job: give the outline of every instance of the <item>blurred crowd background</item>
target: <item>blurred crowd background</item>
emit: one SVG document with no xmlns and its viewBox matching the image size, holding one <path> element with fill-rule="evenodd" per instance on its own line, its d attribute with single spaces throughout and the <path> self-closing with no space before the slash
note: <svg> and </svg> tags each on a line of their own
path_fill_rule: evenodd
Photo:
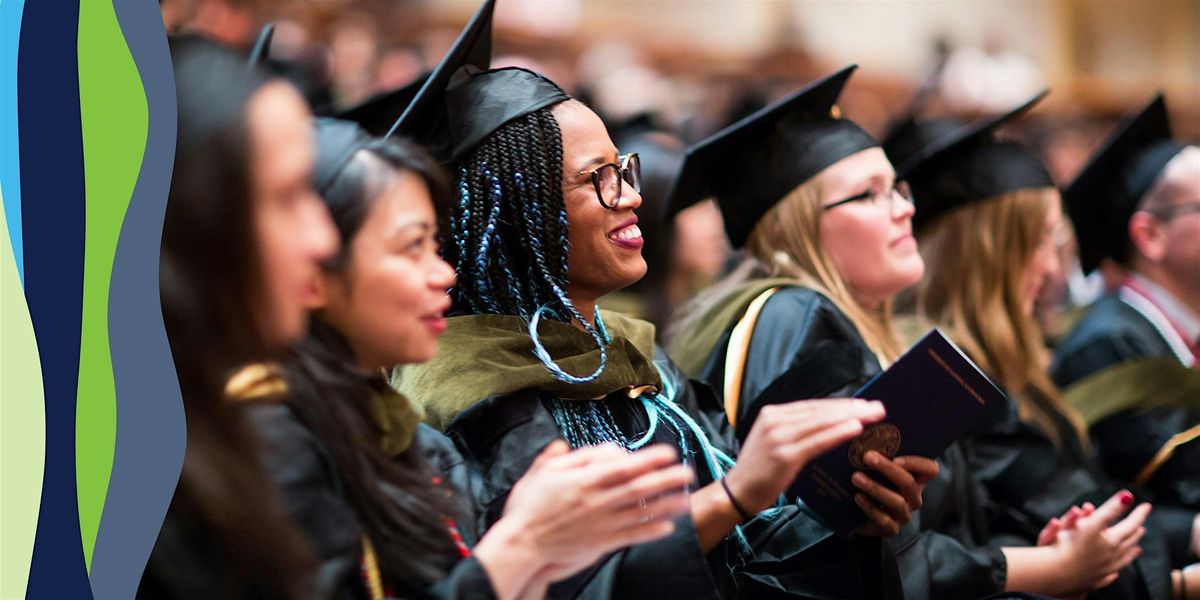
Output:
<svg viewBox="0 0 1200 600">
<path fill-rule="evenodd" d="M 893 123 L 914 110 L 920 117 L 949 116 L 966 119 L 1012 108 L 1046 86 L 1052 95 L 1010 132 L 1037 147 L 1060 185 L 1068 183 L 1115 120 L 1159 89 L 1165 90 L 1177 139 L 1200 139 L 1200 0 L 502 0 L 496 10 L 494 66 L 521 65 L 540 71 L 592 106 L 605 119 L 620 150 L 641 152 L 645 178 L 641 216 L 651 270 L 641 289 L 608 305 L 662 323 L 671 309 L 716 278 L 729 260 L 718 212 L 709 204 L 697 205 L 670 223 L 660 222 L 661 205 L 683 147 L 714 132 L 810 80 L 851 62 L 861 66 L 842 97 L 841 110 L 881 138 Z M 475 0 L 160 0 L 167 29 L 200 31 L 234 48 L 249 50 L 265 22 L 278 24 L 269 55 L 271 68 L 294 81 L 319 113 L 337 114 L 411 84 L 438 63 L 478 4 Z M 1067 278 L 1045 290 L 1044 324 L 1051 333 L 1063 305 L 1083 304 L 1099 289 L 1099 283 Z"/>
</svg>

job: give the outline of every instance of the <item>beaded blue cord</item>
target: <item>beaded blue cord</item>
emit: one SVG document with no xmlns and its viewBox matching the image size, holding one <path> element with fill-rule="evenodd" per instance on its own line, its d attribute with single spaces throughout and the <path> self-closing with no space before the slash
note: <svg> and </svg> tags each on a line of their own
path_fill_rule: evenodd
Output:
<svg viewBox="0 0 1200 600">
<path fill-rule="evenodd" d="M 581 377 L 569 374 L 555 362 L 540 340 L 537 330 L 537 326 L 545 312 L 551 310 L 548 304 L 543 304 L 537 308 L 529 322 L 530 337 L 534 345 L 534 353 L 555 378 L 568 383 L 586 383 L 597 379 L 605 370 L 607 363 L 607 347 L 596 328 L 604 329 L 597 307 L 594 313 L 594 319 L 597 323 L 597 327 L 593 327 L 577 310 L 556 279 L 551 274 L 544 255 L 542 241 L 536 232 L 541 231 L 543 220 L 541 211 L 536 202 L 528 207 L 533 226 L 529 236 L 533 258 L 541 276 L 551 289 L 559 303 L 584 329 L 594 340 L 600 352 L 600 363 L 591 374 Z M 525 194 L 525 177 L 518 171 L 514 176 L 520 194 Z"/>
<path fill-rule="evenodd" d="M 500 313 L 499 308 L 490 292 L 491 288 L 488 266 L 490 262 L 488 254 L 489 247 L 495 234 L 496 224 L 502 205 L 502 192 L 500 180 L 497 176 L 489 171 L 484 171 L 491 182 L 491 208 L 489 212 L 484 231 L 482 233 L 476 258 L 476 269 L 477 279 L 480 283 L 479 297 L 490 313 Z"/>
<path fill-rule="evenodd" d="M 468 183 L 468 171 L 466 166 L 461 166 L 458 189 L 459 197 L 459 219 L 451 220 L 452 236 L 460 258 L 455 263 L 456 276 L 458 280 L 462 282 L 467 258 L 467 240 L 469 236 L 469 223 L 472 200 Z M 475 313 L 481 312 L 475 298 L 459 286 L 455 286 L 452 292 L 456 304 L 464 305 L 470 312 Z"/>
<path fill-rule="evenodd" d="M 555 378 L 568 383 L 586 383 L 594 380 L 602 374 L 606 366 L 607 360 L 607 354 L 603 342 L 593 333 L 601 352 L 600 363 L 594 372 L 584 377 L 578 377 L 565 372 L 553 359 L 540 340 L 538 328 L 543 313 L 548 309 L 548 305 L 543 305 L 537 309 L 529 323 L 529 334 L 534 346 L 534 354 L 552 374 Z M 599 321 L 599 313 L 597 312 L 596 317 Z M 591 328 L 585 326 L 586 330 Z M 585 324 L 587 322 L 580 319 Z"/>
<path fill-rule="evenodd" d="M 605 401 L 554 400 L 550 404 L 550 411 L 566 441 L 574 448 L 608 442 L 613 442 L 631 451 L 640 449 L 652 441 L 660 424 L 670 427 L 678 440 L 681 462 L 688 464 L 693 453 L 689 448 L 688 437 L 696 439 L 699 452 L 713 481 L 720 480 L 735 463 L 735 459 L 712 445 L 708 436 L 695 420 L 673 401 L 677 390 L 660 364 L 655 362 L 664 388 L 655 393 L 647 392 L 639 397 L 647 415 L 648 422 L 647 431 L 636 440 L 630 440 L 615 427 L 615 420 Z M 752 549 L 740 524 L 734 528 L 734 536 L 741 551 L 746 555 L 752 554 Z M 783 497 L 775 506 L 761 512 L 757 516 L 769 520 L 777 518 L 782 512 Z"/>
</svg>

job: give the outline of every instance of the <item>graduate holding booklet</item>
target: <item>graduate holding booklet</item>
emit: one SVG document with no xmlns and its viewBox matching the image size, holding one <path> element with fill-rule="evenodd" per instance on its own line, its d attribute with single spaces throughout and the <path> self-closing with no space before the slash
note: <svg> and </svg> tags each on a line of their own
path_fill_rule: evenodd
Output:
<svg viewBox="0 0 1200 600">
<path fill-rule="evenodd" d="M 729 240 L 744 252 L 742 262 L 729 276 L 695 301 L 674 324 L 670 352 L 685 371 L 724 391 L 724 410 L 740 435 L 770 416 L 779 401 L 852 394 L 898 358 L 904 347 L 891 322 L 895 296 L 921 279 L 926 267 L 913 236 L 914 198 L 874 138 L 840 114 L 835 103 L 852 70 L 846 69 L 775 103 L 690 148 L 673 193 L 673 211 L 713 196 L 722 212 Z M 1028 547 L 1034 540 L 994 538 L 987 519 L 988 491 L 972 476 L 963 447 L 953 443 L 935 462 L 926 456 L 865 451 L 846 491 L 862 514 L 877 516 L 888 502 L 921 508 L 891 541 L 907 598 L 971 598 L 1017 590 L 1052 595 L 1076 594 L 1110 583 L 1131 558 L 1097 542 L 1102 528 L 1128 509 L 1115 500 L 1082 519 L 1073 511 L 1065 524 L 1073 533 L 1058 537 L 1061 521 L 1048 522 L 1039 547 Z M 903 491 L 912 483 L 924 484 L 924 494 L 900 493 L 880 503 L 867 498 L 889 488 L 867 473 L 873 470 Z M 931 389 L 914 399 L 927 407 L 936 402 Z M 820 502 L 815 495 L 800 495 L 803 502 Z"/>
<path fill-rule="evenodd" d="M 868 426 L 860 436 L 822 456 L 799 475 L 790 492 L 801 498 L 839 532 L 849 533 L 864 523 L 867 515 L 851 501 L 854 487 L 851 483 L 854 471 L 866 471 L 866 453 L 876 452 L 888 458 L 905 455 L 936 459 L 989 408 L 1002 405 L 1005 400 L 1003 393 L 980 371 L 976 365 L 936 328 L 929 333 L 890 366 L 852 395 L 882 401 L 888 416 L 884 421 Z"/>
</svg>

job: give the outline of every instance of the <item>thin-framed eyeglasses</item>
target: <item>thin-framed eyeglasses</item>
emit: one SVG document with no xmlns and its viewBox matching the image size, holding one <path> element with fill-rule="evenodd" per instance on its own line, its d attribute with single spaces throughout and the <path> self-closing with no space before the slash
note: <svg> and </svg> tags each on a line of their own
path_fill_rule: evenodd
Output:
<svg viewBox="0 0 1200 600">
<path fill-rule="evenodd" d="M 1180 216 L 1200 212 L 1200 198 L 1194 201 L 1146 211 L 1163 221 L 1168 221 Z"/>
<path fill-rule="evenodd" d="M 891 188 L 873 189 L 845 198 L 823 206 L 822 210 L 828 210 L 857 201 L 867 201 L 876 206 L 882 205 L 886 202 L 889 209 L 895 209 L 895 199 L 899 198 L 911 204 L 914 200 L 909 185 L 904 181 L 897 181 Z"/>
<path fill-rule="evenodd" d="M 629 153 L 618 158 L 619 163 L 607 163 L 589 171 L 580 171 L 579 175 L 589 175 L 600 203 L 604 207 L 611 210 L 616 210 L 619 206 L 622 196 L 623 183 L 627 184 L 640 193 L 641 178 L 640 167 L 640 160 L 637 153 Z"/>
</svg>

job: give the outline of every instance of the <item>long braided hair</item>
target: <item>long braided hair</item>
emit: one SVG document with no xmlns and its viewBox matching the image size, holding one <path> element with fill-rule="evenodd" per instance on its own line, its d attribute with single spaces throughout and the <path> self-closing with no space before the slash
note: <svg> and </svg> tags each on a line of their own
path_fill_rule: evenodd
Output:
<svg viewBox="0 0 1200 600">
<path fill-rule="evenodd" d="M 536 356 L 558 380 L 574 383 L 588 382 L 600 376 L 607 362 L 606 344 L 611 340 L 597 311 L 594 327 L 580 314 L 567 296 L 568 219 L 562 192 L 563 148 L 561 133 L 550 106 L 518 118 L 497 129 L 464 158 L 450 165 L 458 198 L 443 226 L 443 255 L 456 270 L 457 283 L 451 292 L 455 314 L 496 314 L 520 316 L 527 321 Z M 570 446 L 577 447 L 612 442 L 634 451 L 650 441 L 660 424 L 675 433 L 684 463 L 700 458 L 712 479 L 719 479 L 734 461 L 713 447 L 704 431 L 675 402 L 669 376 L 662 377 L 667 389 L 642 395 L 640 399 L 649 420 L 649 430 L 631 438 L 619 428 L 606 400 L 550 400 L 545 403 Z M 566 323 L 577 320 L 601 350 L 600 364 L 592 374 L 580 376 L 564 372 L 539 342 L 536 326 L 543 317 Z"/>
<path fill-rule="evenodd" d="M 603 373 L 607 360 L 605 345 L 609 337 L 597 312 L 594 326 L 578 311 L 566 295 L 568 243 L 568 222 L 562 191 L 563 146 L 560 129 L 551 112 L 553 107 L 546 107 L 514 120 L 496 130 L 466 157 L 451 166 L 458 198 L 451 215 L 442 228 L 448 237 L 443 242 L 444 257 L 456 269 L 457 283 L 450 293 L 454 303 L 453 314 L 495 314 L 520 316 L 528 322 L 537 357 L 557 379 L 575 384 L 594 380 Z M 544 318 L 562 322 L 578 321 L 599 347 L 602 359 L 595 371 L 586 375 L 569 374 L 557 365 L 538 339 L 537 324 Z"/>
</svg>

